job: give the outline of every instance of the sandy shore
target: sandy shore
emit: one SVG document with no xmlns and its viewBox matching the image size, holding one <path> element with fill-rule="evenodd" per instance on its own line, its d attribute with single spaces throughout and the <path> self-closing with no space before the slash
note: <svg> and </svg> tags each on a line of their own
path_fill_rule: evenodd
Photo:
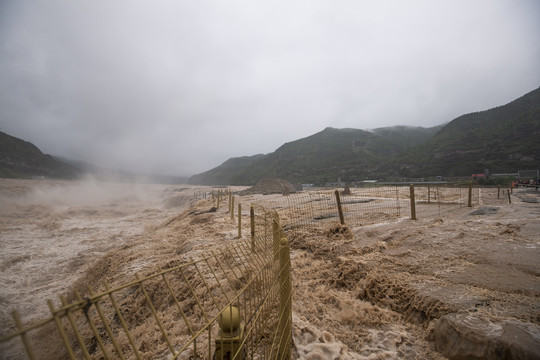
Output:
<svg viewBox="0 0 540 360">
<path fill-rule="evenodd" d="M 496 191 L 482 189 L 480 204 L 474 208 L 462 208 L 439 217 L 427 217 L 412 221 L 405 216 L 390 222 L 346 229 L 296 230 L 290 232 L 294 297 L 293 308 L 295 357 L 305 359 L 437 359 L 454 358 L 460 354 L 484 354 L 507 348 L 515 354 L 540 354 L 540 239 L 540 193 L 524 189 L 515 190 L 510 203 L 496 199 Z M 17 309 L 26 321 L 47 316 L 46 299 L 58 299 L 58 294 L 67 294 L 72 287 L 98 286 L 105 278 L 115 285 L 131 279 L 136 271 L 151 271 L 178 254 L 196 256 L 209 248 L 235 241 L 237 225 L 230 220 L 225 207 L 203 216 L 178 216 L 190 203 L 197 188 L 186 186 L 149 185 L 0 179 L 0 305 L 0 318 L 3 324 L 11 324 L 10 310 Z M 249 195 L 236 198 L 245 205 L 261 200 L 263 195 Z M 249 234 L 247 211 L 243 222 L 245 235 Z M 204 208 L 210 205 L 203 201 L 194 206 Z M 14 329 L 6 326 L 3 333 Z"/>
</svg>

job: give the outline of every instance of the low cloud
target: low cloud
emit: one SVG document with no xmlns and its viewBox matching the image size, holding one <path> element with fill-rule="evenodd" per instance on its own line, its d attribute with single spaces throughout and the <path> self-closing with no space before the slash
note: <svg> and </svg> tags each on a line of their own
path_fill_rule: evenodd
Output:
<svg viewBox="0 0 540 360">
<path fill-rule="evenodd" d="M 230 157 L 270 152 L 285 142 L 313 134 L 328 126 L 366 129 L 394 125 L 436 126 L 465 113 L 503 105 L 540 85 L 540 5 L 535 1 L 497 1 L 406 2 L 397 1 L 368 3 L 364 2 L 280 1 L 263 4 L 236 2 L 117 1 L 59 2 L 2 1 L 0 11 L 0 130 L 34 143 L 45 152 L 128 170 L 166 174 L 185 175 L 207 170 Z"/>
</svg>

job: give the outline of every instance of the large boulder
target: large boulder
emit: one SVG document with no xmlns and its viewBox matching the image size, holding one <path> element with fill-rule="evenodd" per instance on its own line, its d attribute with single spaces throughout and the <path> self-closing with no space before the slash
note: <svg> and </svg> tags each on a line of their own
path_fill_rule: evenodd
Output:
<svg viewBox="0 0 540 360">
<path fill-rule="evenodd" d="M 525 359 L 529 360 L 540 359 L 540 327 L 535 324 L 522 322 L 516 319 L 493 319 L 474 313 L 452 313 L 439 318 L 432 329 L 431 337 L 435 344 L 436 349 L 452 360 L 471 359 Z"/>
<path fill-rule="evenodd" d="M 275 178 L 265 178 L 260 180 L 257 184 L 252 187 L 241 192 L 240 195 L 261 194 L 267 195 L 270 194 L 280 194 L 287 195 L 291 193 L 295 193 L 296 189 L 293 184 L 286 180 Z"/>
</svg>

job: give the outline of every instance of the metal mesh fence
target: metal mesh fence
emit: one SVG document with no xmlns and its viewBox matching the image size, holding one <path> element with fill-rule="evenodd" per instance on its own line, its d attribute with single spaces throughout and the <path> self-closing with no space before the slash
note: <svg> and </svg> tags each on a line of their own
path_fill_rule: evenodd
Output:
<svg viewBox="0 0 540 360">
<path fill-rule="evenodd" d="M 513 189 L 509 187 L 503 187 L 497 186 L 499 187 L 482 187 L 479 191 L 479 196 L 483 205 L 498 205 L 511 202 L 512 192 L 513 194 Z"/>
<path fill-rule="evenodd" d="M 309 191 L 287 195 L 282 195 L 271 197 L 260 202 L 260 207 L 272 209 L 278 212 L 285 230 L 295 229 L 326 228 L 332 224 L 340 221 L 336 195 L 334 190 L 324 190 L 320 191 Z M 376 189 L 355 189 L 346 194 L 341 193 L 340 196 L 344 220 L 347 225 L 359 226 L 365 224 L 372 224 L 397 218 L 401 216 L 402 208 L 407 205 L 399 201 L 397 188 L 378 188 Z"/>
<path fill-rule="evenodd" d="M 471 192 L 470 197 L 470 203 L 471 207 L 477 205 L 479 201 L 479 187 L 469 187 L 469 185 L 461 186 L 445 186 L 440 185 L 436 186 L 415 186 L 415 195 L 417 218 L 427 218 L 440 217 L 449 213 L 469 207 L 469 191 Z"/>
<path fill-rule="evenodd" d="M 233 245 L 218 251 L 211 251 L 205 257 L 181 263 L 170 263 L 166 268 L 145 276 L 137 275 L 132 282 L 113 288 L 105 281 L 102 291 L 96 292 L 90 288 L 85 296 L 75 292 L 72 302 L 61 296 L 59 303 L 48 302 L 52 317 L 32 325 L 22 324 L 17 313 L 12 313 L 18 331 L 0 339 L 0 350 L 5 357 L 20 357 L 21 344 L 29 358 L 51 359 L 62 358 L 81 359 L 136 359 L 157 358 L 180 359 L 279 359 L 290 358 L 291 340 L 291 316 L 290 263 L 288 243 L 273 217 L 269 223 L 273 231 L 268 231 L 268 226 L 260 228 L 262 233 L 249 241 L 239 241 Z"/>
<path fill-rule="evenodd" d="M 259 202 L 257 206 L 279 212 L 284 230 L 301 228 L 306 229 L 317 228 L 324 229 L 337 222 L 341 222 L 338 200 L 339 197 L 344 224 L 351 226 L 362 226 L 391 221 L 401 218 L 412 217 L 411 200 L 411 188 L 407 186 L 380 186 L 382 187 L 354 188 L 347 191 L 325 190 L 306 191 L 287 195 L 272 195 Z M 414 194 L 415 218 L 426 218 L 439 217 L 464 208 L 470 206 L 478 205 L 480 191 L 479 187 L 431 185 L 432 186 L 417 186 L 413 187 Z"/>
<path fill-rule="evenodd" d="M 340 197 L 346 224 L 350 224 L 354 226 L 368 225 L 397 219 L 402 216 L 407 216 L 408 214 L 402 210 L 407 209 L 408 203 L 404 198 L 400 196 L 398 187 L 378 187 L 374 188 L 370 188 L 352 189 L 350 195 L 342 193 Z"/>
<path fill-rule="evenodd" d="M 15 311 L 13 317 L 17 331 L 0 339 L 0 354 L 7 358 L 21 349 L 31 358 L 139 359 L 152 358 L 185 359 L 285 359 L 291 357 L 292 338 L 291 331 L 291 292 L 289 246 L 284 231 L 296 229 L 326 228 L 340 222 L 353 226 L 369 225 L 411 216 L 412 204 L 417 208 L 418 217 L 433 217 L 488 201 L 504 201 L 504 197 L 496 194 L 497 189 L 481 189 L 469 187 L 417 186 L 414 190 L 415 201 L 411 203 L 411 187 L 385 186 L 368 188 L 355 188 L 348 191 L 320 190 L 303 192 L 287 195 L 270 195 L 255 204 L 250 204 L 251 236 L 221 250 L 211 251 L 202 258 L 171 263 L 153 274 L 139 275 L 129 283 L 113 288 L 105 282 L 99 291 L 89 288 L 86 295 L 75 293 L 72 299 L 60 298 L 58 303 L 48 302 L 52 316 L 36 324 L 23 324 Z M 233 209 L 230 215 L 234 217 L 234 208 L 229 190 L 214 193 L 199 192 L 195 196 L 202 199 L 212 196 L 215 205 Z"/>
<path fill-rule="evenodd" d="M 212 192 L 210 192 L 206 190 L 195 190 L 193 196 L 192 200 L 191 198 L 191 203 L 194 203 L 200 200 L 206 199 L 207 197 L 212 196 Z"/>
<path fill-rule="evenodd" d="M 287 195 L 282 195 L 271 197 L 260 202 L 260 207 L 274 210 L 278 212 L 285 230 L 300 228 L 304 229 L 317 228 L 325 229 L 332 224 L 340 221 L 336 192 L 332 190 L 319 190 L 317 191 L 308 191 Z M 403 216 L 407 216 L 406 211 L 408 204 L 403 195 L 400 196 L 399 187 L 380 187 L 366 189 L 360 188 L 338 193 L 345 225 L 358 226 L 393 220 Z"/>
</svg>

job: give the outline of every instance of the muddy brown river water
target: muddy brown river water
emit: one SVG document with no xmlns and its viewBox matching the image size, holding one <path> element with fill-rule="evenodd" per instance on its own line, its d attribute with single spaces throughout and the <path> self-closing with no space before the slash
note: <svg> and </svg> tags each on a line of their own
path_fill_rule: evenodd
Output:
<svg viewBox="0 0 540 360">
<path fill-rule="evenodd" d="M 396 220 L 339 231 L 319 230 L 297 230 L 290 233 L 294 298 L 293 303 L 294 357 L 302 359 L 456 359 L 466 356 L 481 358 L 540 358 L 540 193 L 530 189 L 515 189 L 510 203 L 497 199 L 496 189 L 481 189 L 479 205 L 412 221 L 405 216 Z M 10 312 L 16 308 L 26 322 L 47 316 L 46 299 L 57 299 L 75 284 L 92 283 L 94 277 L 120 284 L 135 273 L 169 261 L 172 252 L 181 242 L 183 250 L 196 257 L 207 249 L 227 242 L 235 237 L 235 225 L 228 221 L 224 208 L 210 215 L 201 222 L 189 216 L 175 222 L 171 220 L 189 206 L 198 188 L 185 185 L 124 184 L 83 181 L 22 180 L 0 179 L 0 316 L 3 334 L 13 330 Z M 116 263 L 96 275 L 91 268 L 103 258 L 116 259 Z M 238 197 L 240 202 L 247 204 L 261 200 L 262 194 Z M 203 202 L 196 206 L 209 206 Z"/>
</svg>

